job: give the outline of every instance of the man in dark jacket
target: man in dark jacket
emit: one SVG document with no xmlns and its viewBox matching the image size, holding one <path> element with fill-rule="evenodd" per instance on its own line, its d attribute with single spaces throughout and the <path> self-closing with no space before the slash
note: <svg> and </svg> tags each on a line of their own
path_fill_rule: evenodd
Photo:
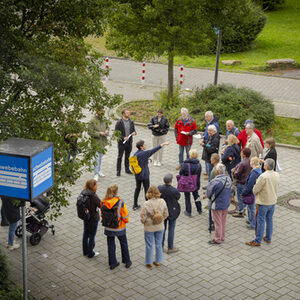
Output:
<svg viewBox="0 0 300 300">
<path fill-rule="evenodd" d="M 205 131 L 203 135 L 204 143 L 206 143 L 209 137 L 208 130 L 208 126 L 210 125 L 214 125 L 216 128 L 217 133 L 219 136 L 219 126 L 218 117 L 214 116 L 213 112 L 211 111 L 207 111 L 205 114 L 205 120 L 207 124 L 206 127 Z"/>
<path fill-rule="evenodd" d="M 218 153 L 219 149 L 220 139 L 217 129 L 215 125 L 209 125 L 208 128 L 208 138 L 206 142 L 200 142 L 200 145 L 204 146 L 203 147 L 202 158 L 205 162 L 206 171 L 208 176 L 208 180 L 210 181 L 210 174 L 213 168 L 213 166 L 211 163 L 210 159 L 212 154 L 214 153 Z"/>
<path fill-rule="evenodd" d="M 236 167 L 232 169 L 232 174 L 233 176 L 237 181 L 236 187 L 238 204 L 238 212 L 233 214 L 234 217 L 238 217 L 243 218 L 245 214 L 246 205 L 243 202 L 242 195 L 241 195 L 243 190 L 246 183 L 247 178 L 251 170 L 250 161 L 249 157 L 251 156 L 251 150 L 248 148 L 244 148 L 241 153 L 242 159 L 243 159 Z"/>
<path fill-rule="evenodd" d="M 152 130 L 152 137 L 153 147 L 155 147 L 165 142 L 167 133 L 168 133 L 169 127 L 169 123 L 166 117 L 163 116 L 163 111 L 160 107 L 157 112 L 157 115 L 152 118 L 147 126 L 148 126 L 148 128 Z M 153 155 L 154 165 L 160 167 L 162 164 L 163 150 L 161 149 Z"/>
<path fill-rule="evenodd" d="M 117 176 L 120 176 L 121 172 L 121 168 L 122 158 L 125 151 L 125 161 L 124 159 L 125 167 L 125 172 L 129 174 L 132 174 L 129 168 L 129 157 L 132 150 L 132 144 L 133 138 L 131 137 L 136 135 L 136 133 L 134 123 L 129 117 L 130 117 L 130 111 L 127 109 L 123 109 L 122 112 L 122 119 L 118 120 L 115 126 L 115 131 L 119 131 L 121 134 L 120 140 L 118 142 L 118 148 L 117 169 Z"/>
<path fill-rule="evenodd" d="M 3 203 L 3 207 L 5 215 L 9 224 L 8 241 L 7 247 L 9 250 L 13 250 L 19 248 L 20 246 L 19 244 L 14 242 L 15 232 L 17 228 L 18 224 L 18 222 L 20 219 L 20 207 L 15 203 L 19 201 L 5 196 L 1 196 L 2 201 Z"/>
<path fill-rule="evenodd" d="M 232 182 L 229 176 L 225 175 L 226 167 L 222 164 L 218 164 L 216 167 L 216 172 L 217 176 L 208 184 L 206 194 L 209 199 L 208 204 L 209 208 L 212 209 L 212 212 L 215 229 L 215 234 L 214 239 L 208 242 L 210 244 L 218 244 L 222 243 L 225 239 L 226 217 L 227 217 L 228 209 L 230 202 Z"/>
<path fill-rule="evenodd" d="M 167 174 L 163 179 L 165 184 L 163 185 L 158 186 L 158 188 L 161 194 L 161 198 L 165 200 L 166 203 L 168 208 L 169 216 L 164 221 L 165 229 L 163 237 L 163 246 L 164 248 L 165 233 L 167 229 L 167 223 L 169 223 L 168 228 L 168 248 L 167 252 L 168 254 L 176 252 L 180 249 L 174 247 L 174 236 L 176 221 L 180 213 L 180 205 L 178 201 L 180 198 L 180 193 L 177 189 L 172 186 L 172 182 L 173 176 L 172 174 Z"/>
<path fill-rule="evenodd" d="M 141 172 L 139 174 L 135 174 L 136 184 L 136 188 L 134 194 L 134 201 L 133 210 L 140 208 L 140 205 L 138 205 L 138 199 L 141 187 L 142 183 L 144 188 L 146 201 L 147 201 L 146 194 L 148 189 L 150 185 L 150 173 L 148 165 L 148 160 L 152 154 L 153 154 L 159 150 L 164 146 L 169 144 L 169 142 L 165 142 L 158 146 L 150 150 L 146 150 L 146 146 L 145 141 L 141 140 L 136 143 L 137 150 L 134 155 L 135 156 L 137 157 L 138 163 L 141 168 Z"/>
</svg>

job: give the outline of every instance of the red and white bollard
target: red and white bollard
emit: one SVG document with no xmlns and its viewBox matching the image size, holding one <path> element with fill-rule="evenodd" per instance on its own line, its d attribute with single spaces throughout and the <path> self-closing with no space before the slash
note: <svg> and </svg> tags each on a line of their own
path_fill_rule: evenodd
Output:
<svg viewBox="0 0 300 300">
<path fill-rule="evenodd" d="M 105 62 L 105 70 L 108 72 L 109 72 L 109 59 L 110 58 L 106 57 Z M 107 75 L 105 77 L 106 80 L 110 79 L 109 78 L 109 74 L 107 73 Z"/>
<path fill-rule="evenodd" d="M 183 66 L 181 66 L 180 69 L 180 81 L 179 82 L 181 86 L 183 83 Z"/>
<path fill-rule="evenodd" d="M 146 69 L 145 66 L 146 66 L 145 62 L 143 62 L 142 67 L 142 74 L 141 81 L 143 85 L 145 82 L 145 73 Z"/>
</svg>

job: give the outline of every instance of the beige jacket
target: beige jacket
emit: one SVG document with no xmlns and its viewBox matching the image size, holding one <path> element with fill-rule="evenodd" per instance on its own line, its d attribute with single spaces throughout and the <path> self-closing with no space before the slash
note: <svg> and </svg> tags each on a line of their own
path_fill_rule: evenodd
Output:
<svg viewBox="0 0 300 300">
<path fill-rule="evenodd" d="M 168 216 L 168 211 L 167 206 L 165 200 L 160 198 L 156 199 L 152 198 L 154 199 L 150 199 L 144 203 L 144 204 L 141 211 L 140 218 L 141 223 L 144 224 L 144 230 L 150 232 L 160 231 L 164 229 L 164 222 L 160 223 L 162 224 L 153 225 L 152 220 L 153 214 L 154 216 L 154 211 L 151 205 L 152 204 L 154 208 L 159 210 L 161 213 L 163 217 L 165 220 Z"/>
<path fill-rule="evenodd" d="M 260 175 L 257 180 L 256 183 L 253 188 L 253 193 L 255 194 L 256 198 L 256 203 L 262 205 L 271 205 L 276 204 L 277 200 L 277 193 L 279 185 L 279 181 L 280 177 L 278 173 L 273 170 L 267 170 L 267 171 Z"/>
<path fill-rule="evenodd" d="M 262 158 L 263 156 L 263 150 L 259 137 L 253 132 L 252 136 L 250 137 L 249 135 L 248 137 L 246 145 L 247 148 L 251 149 L 251 152 L 250 159 L 253 157 L 259 157 L 260 154 Z"/>
</svg>

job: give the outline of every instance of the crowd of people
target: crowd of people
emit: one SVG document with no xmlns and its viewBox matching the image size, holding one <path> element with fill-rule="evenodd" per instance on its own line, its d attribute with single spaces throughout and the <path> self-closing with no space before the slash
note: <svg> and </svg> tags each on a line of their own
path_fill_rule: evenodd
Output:
<svg viewBox="0 0 300 300">
<path fill-rule="evenodd" d="M 179 148 L 178 157 L 178 177 L 193 178 L 194 182 L 193 189 L 187 189 L 183 190 L 185 202 L 184 216 L 192 217 L 191 193 L 192 194 L 198 214 L 202 215 L 202 199 L 208 198 L 208 208 L 211 213 L 210 230 L 214 230 L 214 238 L 208 242 L 212 245 L 217 245 L 223 243 L 225 239 L 227 213 L 231 213 L 233 217 L 244 218 L 247 210 L 247 218 L 248 228 L 255 231 L 256 235 L 255 239 L 245 243 L 250 246 L 260 246 L 262 241 L 271 244 L 273 228 L 273 216 L 276 202 L 279 183 L 279 175 L 276 171 L 277 157 L 274 138 L 267 138 L 264 145 L 261 133 L 255 126 L 252 120 L 246 120 L 242 130 L 238 129 L 232 120 L 226 120 L 226 135 L 224 143 L 220 146 L 219 119 L 210 111 L 205 112 L 206 128 L 202 138 L 197 133 L 196 121 L 190 116 L 186 108 L 181 108 L 181 116 L 177 121 L 174 128 L 175 138 Z M 140 216 L 140 221 L 144 226 L 145 252 L 145 266 L 151 270 L 153 264 L 158 268 L 163 260 L 163 253 L 165 238 L 168 232 L 166 253 L 171 254 L 180 250 L 174 244 L 175 229 L 176 221 L 181 211 L 179 201 L 181 194 L 173 185 L 173 174 L 166 174 L 163 179 L 165 183 L 157 187 L 150 184 L 149 158 L 153 156 L 153 165 L 160 168 L 163 164 L 163 148 L 169 144 L 166 138 L 170 125 L 160 108 L 156 115 L 149 121 L 148 127 L 152 132 L 153 149 L 147 150 L 145 141 L 139 140 L 136 144 L 137 151 L 133 154 L 137 159 L 141 171 L 134 174 L 136 185 L 133 197 L 133 210 L 141 209 Z M 129 221 L 129 213 L 125 202 L 119 197 L 117 184 L 107 187 L 106 196 L 102 200 L 97 196 L 98 178 L 105 175 L 101 172 L 101 164 L 103 153 L 97 153 L 95 160 L 94 178 L 87 181 L 82 192 L 90 198 L 89 206 L 90 218 L 84 221 L 82 244 L 83 255 L 91 258 L 100 254 L 94 251 L 96 234 L 100 217 L 104 218 L 103 210 L 114 210 L 117 218 L 117 225 L 113 227 L 105 226 L 104 232 L 107 238 L 109 269 L 115 269 L 119 264 L 116 255 L 115 236 L 120 241 L 122 261 L 128 269 L 132 264 L 130 257 L 126 234 L 126 225 Z M 121 176 L 122 157 L 125 152 L 124 164 L 126 173 L 132 175 L 129 160 L 132 150 L 133 136 L 137 135 L 134 123 L 130 118 L 130 113 L 129 109 L 123 109 L 121 118 L 115 124 L 115 130 L 119 132 L 118 151 L 116 170 L 116 175 Z M 89 124 L 89 134 L 104 148 L 107 143 L 107 139 L 109 132 L 109 127 L 103 116 L 103 111 L 99 111 Z M 202 156 L 205 166 L 205 172 L 202 171 L 198 150 L 192 148 L 196 134 L 203 149 Z M 204 193 L 202 198 L 199 193 L 201 175 L 208 181 L 208 185 L 202 187 Z M 142 206 L 137 203 L 142 185 L 145 193 L 145 201 Z M 16 222 L 11 222 L 4 219 L 6 204 L 1 208 L 2 222 L 8 222 L 12 229 Z M 228 211 L 231 202 L 236 205 L 234 210 Z M 13 249 L 11 236 L 9 236 L 9 247 Z M 153 248 L 155 244 L 155 256 L 153 260 Z"/>
</svg>

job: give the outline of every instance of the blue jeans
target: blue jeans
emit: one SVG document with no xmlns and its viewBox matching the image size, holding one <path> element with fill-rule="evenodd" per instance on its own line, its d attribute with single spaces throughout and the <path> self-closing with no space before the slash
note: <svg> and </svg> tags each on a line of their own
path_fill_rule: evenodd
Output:
<svg viewBox="0 0 300 300">
<path fill-rule="evenodd" d="M 197 210 L 200 214 L 202 211 L 202 204 L 199 198 L 199 194 L 197 189 L 196 191 L 192 192 L 194 199 Z M 184 192 L 185 200 L 185 205 L 186 209 L 185 209 L 190 215 L 192 211 L 191 205 L 190 194 L 192 193 L 188 192 Z M 199 199 L 198 200 L 198 201 L 195 200 Z"/>
<path fill-rule="evenodd" d="M 99 174 L 99 173 L 101 169 L 101 165 L 103 154 L 99 152 L 97 152 L 94 162 L 96 163 L 94 167 L 94 175 Z"/>
<path fill-rule="evenodd" d="M 208 177 L 208 181 L 210 181 L 210 175 L 212 170 L 214 166 L 209 162 L 206 162 L 205 160 L 205 166 Z"/>
<path fill-rule="evenodd" d="M 87 255 L 90 258 L 94 256 L 95 254 L 93 250 L 95 246 L 95 238 L 98 226 L 98 221 L 83 221 L 84 223 L 84 228 L 82 242 L 83 251 L 83 255 Z"/>
<path fill-rule="evenodd" d="M 109 266 L 114 266 L 118 263 L 116 257 L 116 253 L 115 236 L 107 236 L 108 253 L 109 259 Z M 117 237 L 119 240 L 121 248 L 122 259 L 122 263 L 126 263 L 125 264 L 130 262 L 130 258 L 129 253 L 127 239 L 126 234 L 118 236 Z"/>
<path fill-rule="evenodd" d="M 246 207 L 246 206 L 243 202 L 243 200 L 241 194 L 243 189 L 245 185 L 240 183 L 237 183 L 236 188 L 238 204 L 238 212 L 241 213 L 243 212 Z"/>
<path fill-rule="evenodd" d="M 182 165 L 184 160 L 183 158 L 184 154 L 184 149 L 186 152 L 187 160 L 189 157 L 189 152 L 190 148 L 187 144 L 187 146 L 183 146 L 179 145 L 179 164 Z"/>
<path fill-rule="evenodd" d="M 169 220 L 168 218 L 164 220 L 164 223 L 165 229 L 163 234 L 162 247 L 164 247 L 165 235 L 165 234 L 167 230 L 167 223 L 168 225 L 168 249 L 173 249 L 174 245 L 173 244 L 174 240 L 174 236 L 176 221 L 176 219 L 172 220 Z"/>
<path fill-rule="evenodd" d="M 10 223 L 9 225 L 8 238 L 8 245 L 11 245 L 11 247 L 14 243 L 15 232 L 18 225 L 18 221 L 14 223 Z"/>
<path fill-rule="evenodd" d="M 145 263 L 148 264 L 152 264 L 153 260 L 153 249 L 154 239 L 155 241 L 155 263 L 159 263 L 163 261 L 163 255 L 162 242 L 164 230 L 159 231 L 151 232 L 144 231 L 145 243 L 146 252 Z"/>
<path fill-rule="evenodd" d="M 250 205 L 245 205 L 247 206 L 248 220 L 250 224 L 251 227 L 254 228 L 255 228 L 255 203 L 254 203 Z"/>
<path fill-rule="evenodd" d="M 4 223 L 8 223 L 8 221 L 5 215 L 3 207 L 3 205 L 2 203 L 1 210 L 1 222 Z"/>
<path fill-rule="evenodd" d="M 271 241 L 273 229 L 273 216 L 275 208 L 275 204 L 273 205 L 258 205 L 257 208 L 257 228 L 255 242 L 260 244 L 262 241 L 264 233 L 265 224 L 266 222 L 266 234 L 265 236 L 267 241 Z"/>
</svg>

